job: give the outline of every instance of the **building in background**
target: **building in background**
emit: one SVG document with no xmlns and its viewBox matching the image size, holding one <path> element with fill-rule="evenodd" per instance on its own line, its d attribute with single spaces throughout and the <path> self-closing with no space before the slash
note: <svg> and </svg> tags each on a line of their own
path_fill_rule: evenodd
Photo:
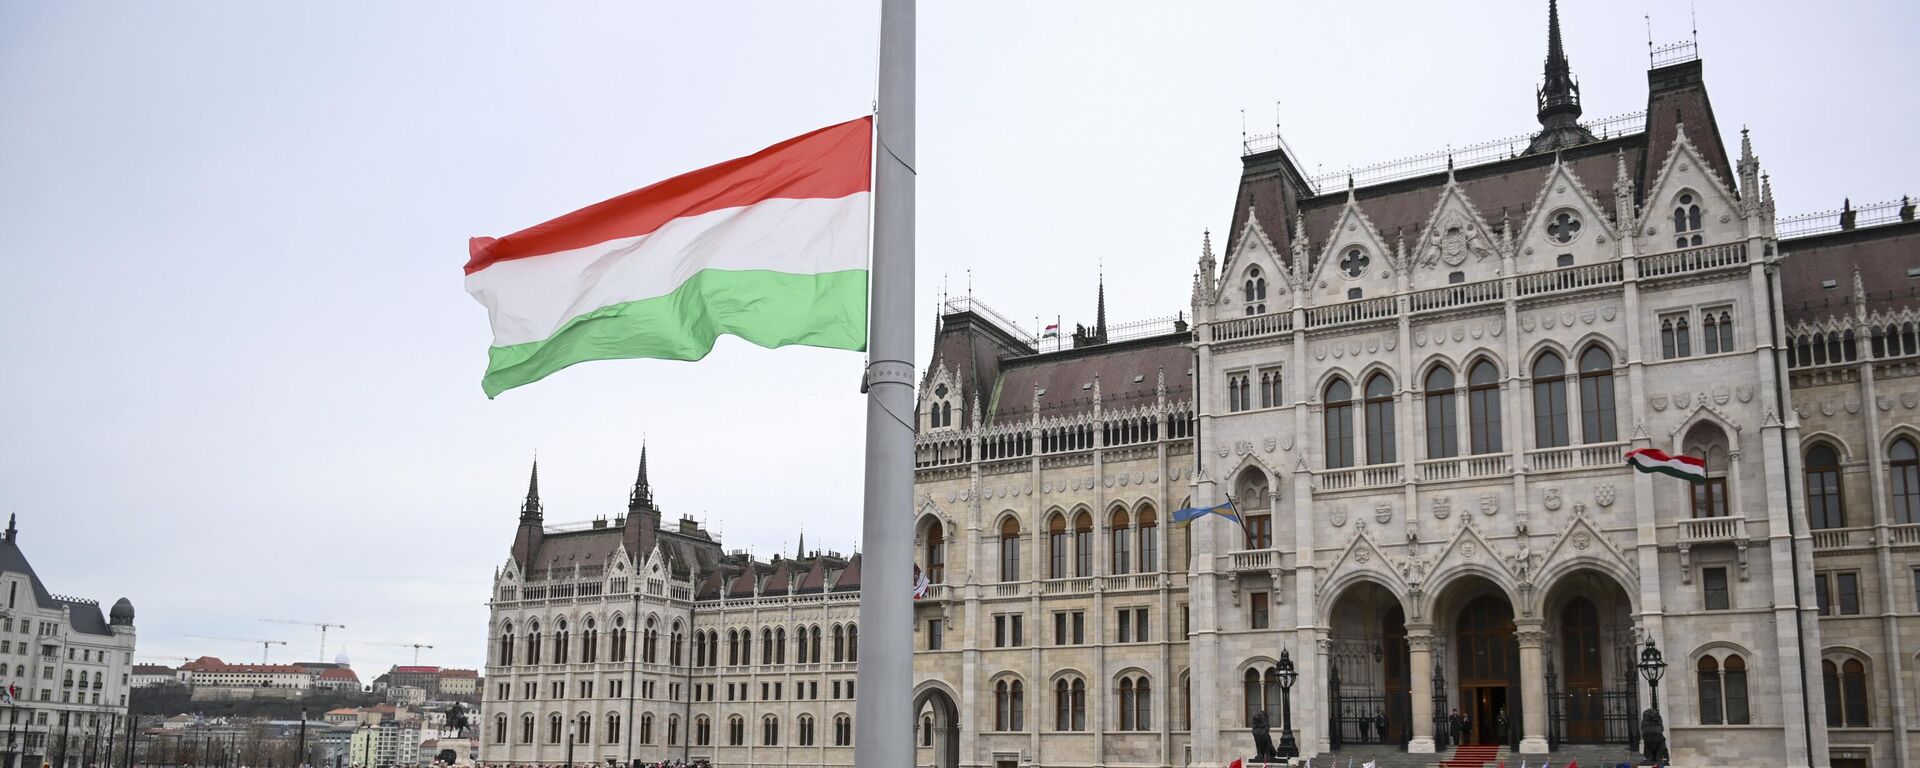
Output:
<svg viewBox="0 0 1920 768">
<path fill-rule="evenodd" d="M 48 764 L 62 768 L 80 767 L 93 740 L 124 729 L 135 647 L 134 606 L 121 597 L 104 615 L 97 601 L 51 594 L 21 550 L 16 522 L 12 516 L 0 542 L 0 588 L 5 590 L 4 611 L 0 611 L 0 684 L 10 688 L 12 700 L 6 707 L 9 725 L 19 732 L 11 737 L 16 765 Z"/>
<path fill-rule="evenodd" d="M 356 692 L 361 690 L 361 684 L 357 674 L 351 668 L 339 667 L 321 671 L 314 679 L 313 687 L 319 690 Z"/>
<path fill-rule="evenodd" d="M 135 664 L 132 668 L 130 683 L 130 688 L 142 688 L 157 685 L 175 684 L 179 682 L 177 678 L 177 672 L 174 668 L 162 665 L 144 664 Z"/>
<path fill-rule="evenodd" d="M 312 687 L 316 675 L 304 667 L 287 664 L 232 664 L 211 656 L 202 656 L 179 667 L 175 674 L 181 683 L 196 688 L 270 688 L 303 691 Z"/>
</svg>

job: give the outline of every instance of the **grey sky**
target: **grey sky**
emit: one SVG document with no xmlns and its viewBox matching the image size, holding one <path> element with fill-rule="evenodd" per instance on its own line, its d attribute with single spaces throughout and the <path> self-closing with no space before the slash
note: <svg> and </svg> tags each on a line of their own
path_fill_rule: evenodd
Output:
<svg viewBox="0 0 1920 768">
<path fill-rule="evenodd" d="M 12 3 L 0 4 L 0 342 L 0 512 L 21 514 L 24 548 L 55 591 L 137 603 L 142 653 L 257 659 L 258 646 L 189 640 L 186 633 L 285 638 L 275 659 L 313 656 L 314 633 L 257 617 L 335 620 L 363 675 L 412 656 L 379 640 L 436 643 L 422 661 L 477 666 L 491 569 L 504 560 L 531 453 L 539 450 L 550 522 L 621 512 L 643 434 L 650 440 L 654 483 L 667 513 L 707 518 L 735 548 L 790 549 L 804 521 L 809 544 L 850 550 L 859 531 L 860 355 L 804 348 L 767 352 L 727 338 L 705 363 L 589 363 L 488 403 L 478 388 L 488 337 L 483 311 L 460 287 L 467 236 L 503 234 L 621 192 L 865 112 L 873 97 L 876 3 L 262 4 Z M 1478 4 L 927 3 L 920 14 L 920 362 L 939 290 L 967 290 L 1012 316 L 1091 320 L 1094 272 L 1103 260 L 1115 321 L 1181 311 L 1202 229 L 1226 226 L 1239 163 L 1242 108 L 1252 133 L 1281 128 L 1310 170 L 1327 171 L 1527 132 L 1544 48 L 1544 1 Z M 1785 214 L 1919 192 L 1907 45 L 1920 13 L 1914 3 L 1702 2 L 1697 6 L 1707 83 L 1727 139 L 1748 124 Z M 1644 108 L 1647 4 L 1568 1 L 1562 5 L 1569 54 L 1591 118 Z M 1686 3 L 1653 9 L 1656 40 L 1687 36 Z"/>
</svg>

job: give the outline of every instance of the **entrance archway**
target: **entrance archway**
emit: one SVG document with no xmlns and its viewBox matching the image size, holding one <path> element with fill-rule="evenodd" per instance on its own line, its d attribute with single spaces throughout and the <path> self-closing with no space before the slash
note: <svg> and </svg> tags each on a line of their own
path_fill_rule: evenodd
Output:
<svg viewBox="0 0 1920 768">
<path fill-rule="evenodd" d="M 1513 604 L 1507 592 L 1484 576 L 1470 575 L 1452 581 L 1442 589 L 1433 614 L 1437 621 L 1432 688 L 1436 746 L 1459 744 L 1518 744 L 1522 711 L 1519 651 L 1516 641 Z"/>
<path fill-rule="evenodd" d="M 929 685 L 916 694 L 914 701 L 915 723 L 916 766 L 929 766 L 933 768 L 958 768 L 960 761 L 960 733 L 959 710 L 950 694 L 942 687 Z"/>
<path fill-rule="evenodd" d="M 1544 652 L 1549 746 L 1557 749 L 1561 743 L 1614 743 L 1631 745 L 1637 741 L 1638 683 L 1630 596 L 1615 577 L 1593 568 L 1580 568 L 1553 580 L 1542 607 L 1548 635 Z"/>
<path fill-rule="evenodd" d="M 1352 744 L 1405 744 L 1413 737 L 1406 616 L 1402 601 L 1381 583 L 1364 581 L 1345 588 L 1330 605 L 1327 681 L 1329 745 L 1336 750 Z"/>
</svg>

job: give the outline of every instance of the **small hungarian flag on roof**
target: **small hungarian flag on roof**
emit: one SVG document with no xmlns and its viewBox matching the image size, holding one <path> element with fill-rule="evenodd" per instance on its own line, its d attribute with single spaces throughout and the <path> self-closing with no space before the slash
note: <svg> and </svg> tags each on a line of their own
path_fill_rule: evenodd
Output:
<svg viewBox="0 0 1920 768">
<path fill-rule="evenodd" d="M 1629 465 L 1642 472 L 1664 474 L 1697 483 L 1704 482 L 1707 478 L 1705 459 L 1682 455 L 1670 455 L 1652 448 L 1642 448 L 1626 452 L 1626 460 Z"/>
<path fill-rule="evenodd" d="M 699 360 L 711 351 L 717 337 L 728 333 L 767 348 L 796 344 L 850 350 L 865 349 L 867 325 L 868 245 L 873 119 L 864 117 L 783 141 L 756 153 L 671 178 L 500 238 L 473 237 L 465 270 L 467 291 L 488 309 L 494 337 L 482 386 L 489 398 L 583 361 L 636 358 Z"/>
</svg>

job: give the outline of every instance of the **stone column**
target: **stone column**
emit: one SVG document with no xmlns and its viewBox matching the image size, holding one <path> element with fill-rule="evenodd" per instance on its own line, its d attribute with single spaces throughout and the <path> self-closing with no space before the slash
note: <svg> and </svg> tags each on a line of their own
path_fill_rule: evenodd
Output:
<svg viewBox="0 0 1920 768">
<path fill-rule="evenodd" d="M 1546 737 L 1548 717 L 1544 678 L 1543 651 L 1546 635 L 1543 621 L 1537 620 L 1516 622 L 1515 637 L 1517 641 L 1522 689 L 1521 694 L 1523 735 L 1517 751 L 1526 754 L 1537 754 L 1549 752 L 1549 745 Z"/>
<path fill-rule="evenodd" d="M 1409 670 L 1413 736 L 1408 745 L 1409 753 L 1434 753 L 1436 749 L 1433 730 L 1432 692 L 1432 628 L 1429 623 L 1407 626 L 1407 641 L 1409 649 Z"/>
</svg>

